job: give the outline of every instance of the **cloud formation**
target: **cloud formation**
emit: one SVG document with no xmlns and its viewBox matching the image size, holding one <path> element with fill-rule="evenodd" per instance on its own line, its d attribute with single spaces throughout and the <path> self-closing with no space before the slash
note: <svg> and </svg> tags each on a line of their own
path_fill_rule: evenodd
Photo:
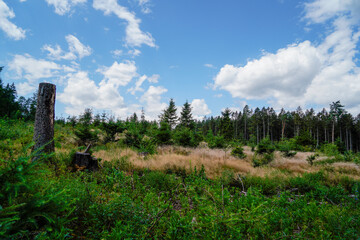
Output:
<svg viewBox="0 0 360 240">
<path fill-rule="evenodd" d="M 49 4 L 47 5 L 53 5 L 55 9 L 55 13 L 59 14 L 60 15 L 64 15 L 69 12 L 70 12 L 71 9 L 77 5 L 82 4 L 87 2 L 87 0 L 47 0 L 45 1 Z"/>
<path fill-rule="evenodd" d="M 127 21 L 126 34 L 125 40 L 127 45 L 131 47 L 139 47 L 144 44 L 152 47 L 156 47 L 155 42 L 153 38 L 150 33 L 146 32 L 147 33 L 140 31 L 140 26 L 141 20 L 137 18 L 134 13 L 129 11 L 127 8 L 122 6 L 117 3 L 117 0 L 93 0 L 93 7 L 97 10 L 103 11 L 105 15 L 109 15 L 114 14 L 119 18 L 123 20 Z"/>
<path fill-rule="evenodd" d="M 13 23 L 8 20 L 11 19 L 15 17 L 15 15 L 13 11 L 9 8 L 3 0 L 0 0 L 0 29 L 4 31 L 9 38 L 16 40 L 20 40 L 25 38 L 26 36 L 25 32 L 22 28 L 18 27 Z"/>
<path fill-rule="evenodd" d="M 167 103 L 161 102 L 161 95 L 169 91 L 165 88 L 161 86 L 150 86 L 140 99 L 141 103 L 145 104 L 145 113 L 147 117 L 148 118 L 152 120 L 158 119 L 159 114 L 167 107 Z"/>
<path fill-rule="evenodd" d="M 202 120 L 204 116 L 211 114 L 211 110 L 209 109 L 207 104 L 206 103 L 204 99 L 194 99 L 191 103 L 193 117 L 198 120 Z"/>
<path fill-rule="evenodd" d="M 359 22 L 360 5 L 359 1 L 346 0 L 342 1 L 336 0 L 317 0 L 305 4 L 305 19 L 312 24 L 330 24 L 332 30 L 319 44 L 314 44 L 308 41 L 293 44 L 279 50 L 275 53 L 266 53 L 258 59 L 248 61 L 244 66 L 236 66 L 229 64 L 223 66 L 214 79 L 214 87 L 228 91 L 234 98 L 247 99 L 264 99 L 278 108 L 283 107 L 292 108 L 315 104 L 325 106 L 332 102 L 339 100 L 352 112 L 360 112 L 360 101 L 358 97 L 360 93 L 360 70 L 355 61 L 360 33 L 354 25 Z"/>
<path fill-rule="evenodd" d="M 86 46 L 79 41 L 75 36 L 71 35 L 67 35 L 65 38 L 68 44 L 68 46 L 69 52 L 64 52 L 59 45 L 55 45 L 55 48 L 50 45 L 44 45 L 42 49 L 46 51 L 48 51 L 48 58 L 55 60 L 75 60 L 78 58 L 80 59 L 86 56 L 90 56 L 92 52 L 92 50 L 90 46 Z"/>
<path fill-rule="evenodd" d="M 124 103 L 124 99 L 118 91 L 117 87 L 113 85 L 113 83 L 107 81 L 103 81 L 98 85 L 92 80 L 88 77 L 88 73 L 84 71 L 80 71 L 69 75 L 67 80 L 67 84 L 63 92 L 58 95 L 58 100 L 66 104 L 65 112 L 70 115 L 78 115 L 83 112 L 85 108 L 91 108 L 95 110 L 111 110 L 112 113 L 121 116 L 127 116 L 127 108 Z"/>
</svg>

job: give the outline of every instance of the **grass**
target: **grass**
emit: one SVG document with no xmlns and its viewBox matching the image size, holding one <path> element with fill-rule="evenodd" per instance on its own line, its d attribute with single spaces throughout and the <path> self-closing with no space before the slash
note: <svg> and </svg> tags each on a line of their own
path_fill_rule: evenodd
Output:
<svg viewBox="0 0 360 240">
<path fill-rule="evenodd" d="M 75 151 L 80 151 L 83 146 L 77 146 L 70 128 L 56 128 L 56 137 L 61 140 L 51 161 L 47 159 L 35 164 L 30 161 L 29 151 L 23 148 L 22 138 L 30 139 L 28 135 L 16 135 L 16 139 L 2 139 L 10 142 L 8 149 L 13 148 L 13 157 L 0 161 L 0 239 L 358 239 L 360 235 L 360 210 L 359 206 L 360 170 L 357 164 L 350 162 L 334 162 L 317 165 L 330 157 L 321 155 L 310 165 L 306 160 L 313 152 L 299 152 L 293 157 L 284 157 L 281 152 L 275 151 L 273 160 L 267 165 L 254 167 L 252 161 L 254 154 L 249 147 L 244 147 L 245 158 L 241 159 L 231 156 L 231 150 L 210 149 L 205 146 L 197 148 L 188 148 L 173 146 L 164 146 L 157 149 L 157 154 L 144 157 L 133 150 L 124 146 L 121 141 L 94 146 L 92 150 L 94 156 L 101 159 L 102 168 L 96 172 L 81 171 L 71 172 L 68 168 L 71 163 L 71 154 Z"/>
</svg>

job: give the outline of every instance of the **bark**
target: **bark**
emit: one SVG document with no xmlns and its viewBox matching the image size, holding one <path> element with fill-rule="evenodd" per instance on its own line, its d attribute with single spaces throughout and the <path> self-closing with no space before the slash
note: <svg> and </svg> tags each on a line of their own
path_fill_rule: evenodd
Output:
<svg viewBox="0 0 360 240">
<path fill-rule="evenodd" d="M 55 103 L 56 87 L 55 85 L 48 83 L 40 83 L 38 92 L 37 101 L 37 107 L 35 116 L 34 133 L 33 140 L 35 144 L 33 148 L 35 152 L 37 149 L 37 154 L 54 152 L 54 120 L 55 114 L 54 107 Z"/>
</svg>

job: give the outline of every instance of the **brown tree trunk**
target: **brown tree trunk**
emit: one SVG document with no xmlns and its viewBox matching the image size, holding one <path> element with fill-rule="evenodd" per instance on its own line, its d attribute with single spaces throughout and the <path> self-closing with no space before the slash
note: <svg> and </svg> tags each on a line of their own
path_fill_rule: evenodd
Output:
<svg viewBox="0 0 360 240">
<path fill-rule="evenodd" d="M 37 100 L 37 105 L 35 119 L 33 140 L 35 143 L 34 147 L 34 151 L 38 150 L 37 155 L 41 153 L 49 153 L 54 152 L 54 140 L 53 142 L 54 134 L 54 120 L 55 114 L 54 107 L 55 103 L 56 87 L 55 85 L 48 83 L 40 83 L 39 86 Z"/>
</svg>

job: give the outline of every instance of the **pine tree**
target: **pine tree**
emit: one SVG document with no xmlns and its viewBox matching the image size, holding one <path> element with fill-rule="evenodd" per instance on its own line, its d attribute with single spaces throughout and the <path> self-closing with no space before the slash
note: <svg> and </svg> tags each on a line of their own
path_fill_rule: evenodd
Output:
<svg viewBox="0 0 360 240">
<path fill-rule="evenodd" d="M 176 108 L 174 100 L 171 97 L 169 104 L 169 105 L 163 112 L 160 116 L 160 121 L 162 122 L 166 122 L 170 127 L 170 129 L 173 129 L 176 124 L 178 120 L 178 118 L 176 114 L 177 108 Z"/>
<path fill-rule="evenodd" d="M 192 109 L 190 104 L 186 101 L 183 106 L 182 110 L 180 114 L 180 126 L 186 127 L 190 129 L 194 129 L 194 122 L 191 111 Z"/>
</svg>

